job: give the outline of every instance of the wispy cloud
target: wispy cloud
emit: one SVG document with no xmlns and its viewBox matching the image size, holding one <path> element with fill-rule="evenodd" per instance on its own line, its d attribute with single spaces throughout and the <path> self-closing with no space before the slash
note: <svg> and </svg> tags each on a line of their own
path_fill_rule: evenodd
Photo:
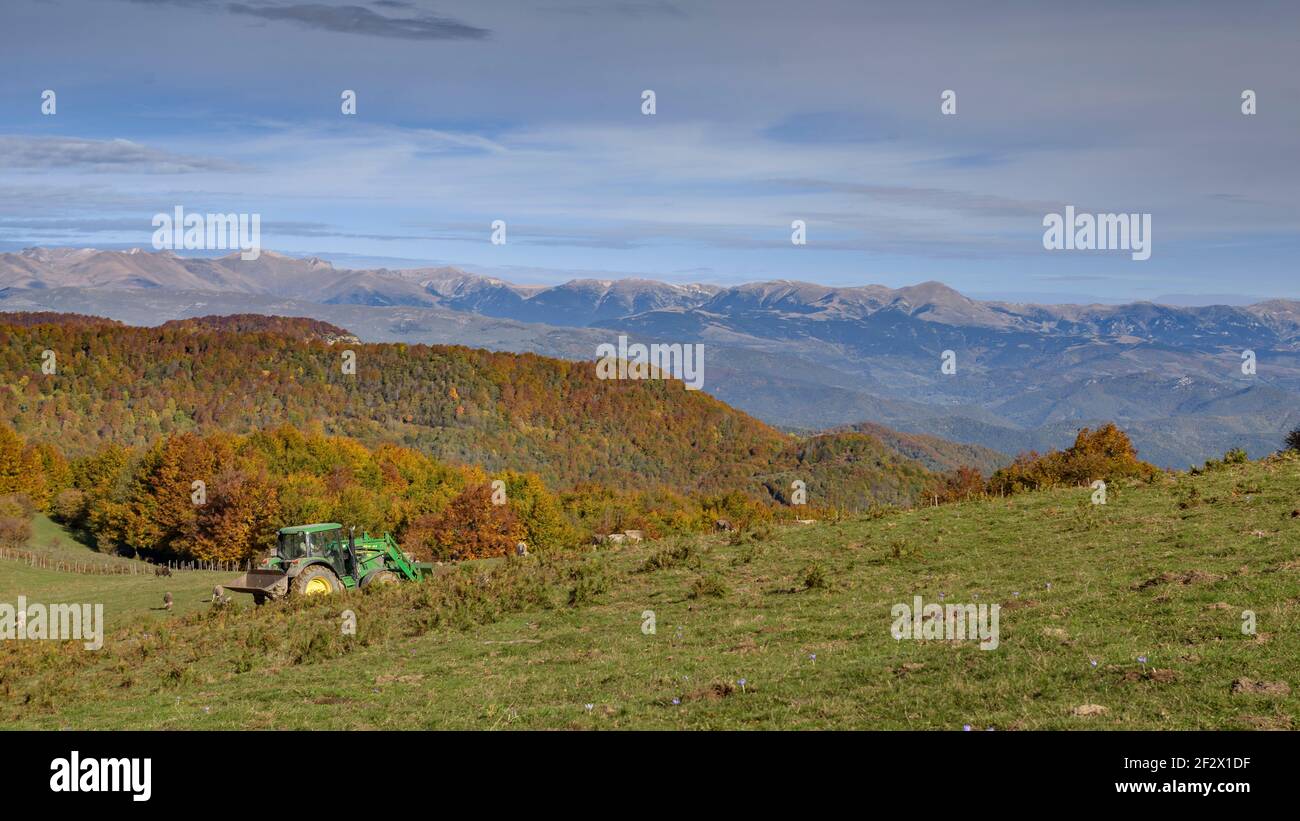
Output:
<svg viewBox="0 0 1300 821">
<path fill-rule="evenodd" d="M 306 3 L 286 4 L 256 0 L 221 4 L 206 0 L 126 0 L 137 5 L 172 6 L 208 11 L 223 10 L 234 15 L 247 16 L 269 21 L 295 23 L 301 27 L 339 33 L 412 40 L 480 40 L 488 37 L 491 31 L 451 18 L 425 13 L 417 13 L 411 16 L 391 16 L 360 5 L 336 5 L 321 3 Z M 414 4 L 403 0 L 378 0 L 372 6 L 408 13 L 415 8 Z"/>
<path fill-rule="evenodd" d="M 971 216 L 1041 217 L 1044 213 L 1060 207 L 1060 203 L 1046 200 L 1022 200 L 986 193 L 975 193 L 919 186 L 887 185 L 825 180 L 772 180 L 772 186 L 793 191 L 826 192 L 859 195 L 883 204 L 961 213 Z"/>
<path fill-rule="evenodd" d="M 235 164 L 221 159 L 179 155 L 120 139 L 98 140 L 69 137 L 0 136 L 0 168 L 37 170 L 74 169 L 96 172 L 113 172 L 163 174 L 177 174 L 204 171 L 229 171 L 238 168 Z"/>
<path fill-rule="evenodd" d="M 321 4 L 301 4 L 285 6 L 260 5 L 256 6 L 244 3 L 229 3 L 226 8 L 233 14 L 250 16 L 267 20 L 293 22 L 306 27 L 341 33 L 414 40 L 479 40 L 489 36 L 490 31 L 449 18 L 425 14 L 414 17 L 395 17 L 382 14 L 362 6 L 336 6 Z"/>
</svg>

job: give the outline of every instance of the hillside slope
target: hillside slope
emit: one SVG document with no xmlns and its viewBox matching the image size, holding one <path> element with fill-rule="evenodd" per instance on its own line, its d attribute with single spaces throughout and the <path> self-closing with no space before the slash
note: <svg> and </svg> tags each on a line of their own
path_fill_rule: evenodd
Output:
<svg viewBox="0 0 1300 821">
<path fill-rule="evenodd" d="M 623 488 L 662 486 L 679 492 L 756 491 L 774 475 L 803 480 L 822 493 L 809 501 L 861 508 L 873 503 L 907 504 L 930 479 L 927 469 L 879 438 L 863 448 L 817 449 L 829 462 L 799 452 L 798 440 L 677 381 L 598 380 L 593 364 L 456 347 L 360 343 L 345 330 L 321 321 L 249 315 L 176 320 L 151 329 L 77 319 L 69 324 L 18 314 L 0 317 L 0 371 L 8 375 L 9 391 L 0 391 L 0 420 L 34 441 L 56 442 L 70 456 L 82 455 L 109 441 L 139 448 L 175 431 L 248 431 L 288 424 L 303 428 L 314 423 L 369 443 L 389 441 L 415 447 L 443 461 L 538 473 L 554 487 L 569 487 L 586 480 Z M 55 374 L 40 371 L 45 350 L 55 352 Z M 355 374 L 344 371 L 355 360 Z"/>
<path fill-rule="evenodd" d="M 918 462 L 931 471 L 943 473 L 950 472 L 960 467 L 973 467 L 984 473 L 989 473 L 1011 462 L 1010 458 L 1001 452 L 978 445 L 955 443 L 935 436 L 903 433 L 874 423 L 862 423 L 848 427 L 849 431 L 872 436 L 897 453 Z"/>
<path fill-rule="evenodd" d="M 597 380 L 592 365 L 463 348 L 370 344 L 331 345 L 321 334 L 341 336 L 347 332 L 316 321 L 250 317 L 239 320 L 181 320 L 153 328 L 40 325 L 22 328 L 0 326 L 0 371 L 17 375 L 0 398 L 0 417 L 29 437 L 57 441 L 73 455 L 108 439 L 139 447 L 170 431 L 223 429 L 240 432 L 287 423 L 302 426 L 320 420 L 329 430 L 371 441 L 383 438 L 417 446 L 442 459 L 539 472 L 555 481 L 648 482 L 701 486 L 747 472 L 785 447 L 787 437 L 699 392 L 685 392 L 680 382 Z M 41 351 L 59 353 L 55 375 L 40 373 Z M 355 375 L 344 373 L 345 350 L 355 355 Z"/>
<path fill-rule="evenodd" d="M 0 724 L 36 728 L 936 728 L 1294 729 L 1299 715 L 1300 561 L 1300 457 L 1291 455 L 1147 485 L 1115 486 L 1105 506 L 1092 506 L 1088 489 L 1061 490 L 778 530 L 767 539 L 700 537 L 569 558 L 538 558 L 448 572 L 432 582 L 174 619 L 160 631 L 146 615 L 112 633 L 99 653 L 13 641 L 0 656 Z M 986 652 L 972 642 L 896 640 L 891 634 L 892 607 L 917 595 L 927 602 L 1001 603 L 999 646 Z M 357 614 L 357 636 L 340 635 L 339 615 L 346 607 Z M 58 601 L 58 588 L 34 579 L 27 595 Z M 1246 610 L 1256 618 L 1254 633 L 1242 632 Z M 655 614 L 654 632 L 643 631 L 649 609 Z"/>
</svg>

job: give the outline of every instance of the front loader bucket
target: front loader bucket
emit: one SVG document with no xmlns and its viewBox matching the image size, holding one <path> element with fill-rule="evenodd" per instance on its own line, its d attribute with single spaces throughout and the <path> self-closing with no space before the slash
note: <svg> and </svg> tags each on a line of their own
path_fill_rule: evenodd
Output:
<svg viewBox="0 0 1300 821">
<path fill-rule="evenodd" d="M 288 575 L 278 570 L 262 569 L 254 569 L 222 586 L 228 591 L 256 594 L 262 594 L 270 598 L 278 598 L 288 593 Z"/>
</svg>

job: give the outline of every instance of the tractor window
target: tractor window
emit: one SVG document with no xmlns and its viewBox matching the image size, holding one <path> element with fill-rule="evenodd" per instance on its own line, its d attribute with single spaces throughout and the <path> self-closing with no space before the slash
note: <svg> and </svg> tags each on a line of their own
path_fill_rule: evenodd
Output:
<svg viewBox="0 0 1300 821">
<path fill-rule="evenodd" d="M 337 529 L 315 532 L 311 536 L 312 551 L 314 555 L 328 557 L 338 552 L 338 543 L 340 539 L 341 530 Z"/>
<path fill-rule="evenodd" d="M 306 534 L 300 532 L 280 534 L 279 539 L 278 554 L 282 559 L 289 560 L 302 558 L 308 555 L 308 544 Z"/>
</svg>

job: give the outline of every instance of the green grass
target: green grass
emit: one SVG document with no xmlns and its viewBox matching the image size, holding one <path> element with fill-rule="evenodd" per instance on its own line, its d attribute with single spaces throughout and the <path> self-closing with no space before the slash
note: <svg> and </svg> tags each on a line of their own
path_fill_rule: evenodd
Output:
<svg viewBox="0 0 1300 821">
<path fill-rule="evenodd" d="M 72 644 L 6 642 L 0 652 L 0 726 L 50 728 L 880 728 L 1295 728 L 1300 720 L 1300 523 L 1300 460 L 1291 456 L 1165 480 L 1154 486 L 1111 486 L 1106 506 L 1092 506 L 1088 489 L 1069 489 L 776 530 L 765 539 L 711 537 L 625 546 L 619 550 L 571 557 L 535 557 L 449 572 L 429 582 L 272 605 L 123 622 L 97 653 Z M 947 603 L 1001 603 L 1000 647 L 984 652 L 974 643 L 896 640 L 890 634 L 892 604 L 942 595 Z M 42 574 L 16 583 L 4 564 L 0 598 L 88 600 L 119 579 Z M 161 588 L 152 581 L 122 577 L 123 607 L 141 606 Z M 1233 682 L 1242 678 L 1289 685 L 1286 695 L 1233 693 Z M 357 614 L 357 635 L 341 635 L 339 618 L 345 608 Z M 1258 634 L 1243 636 L 1241 613 L 1255 611 Z M 656 633 L 642 633 L 646 610 L 655 611 Z M 1074 716 L 1082 704 L 1106 707 L 1100 715 Z"/>
<path fill-rule="evenodd" d="M 105 622 L 110 628 L 128 625 L 132 623 L 149 624 L 159 623 L 173 616 L 208 609 L 213 586 L 238 574 L 211 572 L 178 572 L 169 577 L 157 577 L 153 575 L 94 575 L 32 567 L 22 561 L 0 558 L 0 602 L 15 604 L 18 595 L 25 595 L 30 602 L 49 604 L 72 603 L 103 603 Z M 63 527 L 38 512 L 33 518 L 31 542 L 24 549 L 55 561 L 82 564 L 131 565 L 131 561 L 101 554 L 73 538 Z M 163 608 L 163 595 L 168 592 L 173 593 L 173 610 L 169 615 Z"/>
<path fill-rule="evenodd" d="M 34 514 L 31 520 L 31 537 L 23 549 L 56 561 L 103 564 L 128 565 L 132 561 L 119 557 L 100 553 L 90 546 L 79 541 L 67 529 L 38 512 Z"/>
<path fill-rule="evenodd" d="M 99 552 L 89 545 L 78 540 L 75 535 L 66 528 L 38 512 L 31 519 L 31 537 L 21 549 L 53 562 L 60 562 L 81 567 L 88 565 L 117 570 L 134 568 L 152 571 L 151 567 L 141 561 Z"/>
<path fill-rule="evenodd" d="M 31 548 L 42 549 L 48 552 L 66 554 L 69 558 L 85 560 L 101 557 L 93 549 L 72 537 L 65 528 L 51 520 L 44 514 L 36 513 L 33 517 L 31 524 L 32 529 Z"/>
<path fill-rule="evenodd" d="M 33 568 L 20 561 L 0 559 L 0 602 L 14 604 L 18 595 L 25 595 L 29 601 L 46 604 L 67 603 L 103 603 L 106 626 L 113 628 L 135 623 L 142 625 L 162 623 L 174 616 L 209 609 L 213 586 L 238 574 L 201 571 L 178 572 L 169 577 L 114 575 L 92 575 Z M 163 608 L 163 597 L 168 591 L 173 594 L 173 610 L 169 615 Z"/>
</svg>

